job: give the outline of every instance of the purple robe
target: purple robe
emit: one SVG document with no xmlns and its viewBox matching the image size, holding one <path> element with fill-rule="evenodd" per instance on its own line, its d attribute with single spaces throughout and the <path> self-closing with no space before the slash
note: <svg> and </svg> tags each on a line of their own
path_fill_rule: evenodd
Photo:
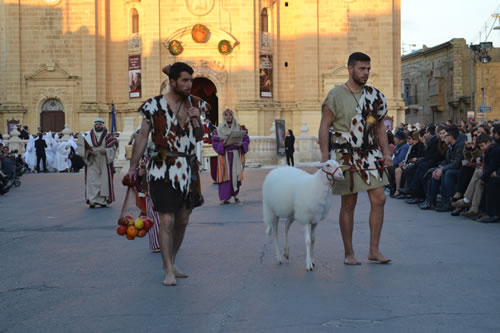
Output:
<svg viewBox="0 0 500 333">
<path fill-rule="evenodd" d="M 212 141 L 212 145 L 215 152 L 216 152 L 220 155 L 224 155 L 227 151 L 228 156 L 229 168 L 230 172 L 229 174 L 230 180 L 226 182 L 220 183 L 218 185 L 219 194 L 219 198 L 221 201 L 225 200 L 229 200 L 233 196 L 238 195 L 241 182 L 238 182 L 237 188 L 238 187 L 237 191 L 234 191 L 232 184 L 232 176 L 233 150 L 239 150 L 241 159 L 244 160 L 242 155 L 248 153 L 249 139 L 248 135 L 243 136 L 242 145 L 243 146 L 239 147 L 234 145 L 226 146 L 225 148 L 223 140 L 221 142 L 216 130 L 214 130 Z"/>
</svg>

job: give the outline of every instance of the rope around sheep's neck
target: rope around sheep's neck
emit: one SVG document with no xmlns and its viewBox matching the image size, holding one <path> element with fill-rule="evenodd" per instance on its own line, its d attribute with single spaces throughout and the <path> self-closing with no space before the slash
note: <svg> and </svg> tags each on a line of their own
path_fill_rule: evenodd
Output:
<svg viewBox="0 0 500 333">
<path fill-rule="evenodd" d="M 335 183 L 335 180 L 334 175 L 337 171 L 340 168 L 344 168 L 344 166 L 342 165 L 338 166 L 333 172 L 329 172 L 323 169 L 323 168 L 321 169 L 327 176 L 328 181 L 330 182 L 330 187 L 331 185 L 332 189 Z"/>
</svg>

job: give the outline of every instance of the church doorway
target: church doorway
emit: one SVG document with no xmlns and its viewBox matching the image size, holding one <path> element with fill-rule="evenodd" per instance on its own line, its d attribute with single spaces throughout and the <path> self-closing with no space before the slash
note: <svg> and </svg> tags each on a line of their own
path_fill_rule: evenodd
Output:
<svg viewBox="0 0 500 333">
<path fill-rule="evenodd" d="M 218 124 L 218 102 L 217 91 L 216 87 L 214 83 L 208 79 L 203 77 L 198 77 L 193 80 L 192 90 L 191 91 L 192 95 L 199 97 L 207 102 L 211 105 L 211 111 L 208 117 L 215 126 L 219 125 Z"/>
<path fill-rule="evenodd" d="M 65 119 L 64 108 L 62 104 L 59 100 L 55 99 L 49 99 L 43 103 L 42 107 L 42 111 L 40 115 L 40 123 L 41 131 L 44 132 L 52 131 L 53 132 L 60 132 L 64 129 Z"/>
</svg>

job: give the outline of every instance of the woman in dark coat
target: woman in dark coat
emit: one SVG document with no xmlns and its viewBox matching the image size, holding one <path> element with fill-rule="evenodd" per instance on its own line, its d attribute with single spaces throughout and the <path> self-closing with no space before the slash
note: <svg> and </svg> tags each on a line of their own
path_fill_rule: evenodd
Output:
<svg viewBox="0 0 500 333">
<path fill-rule="evenodd" d="M 295 138 L 291 129 L 288 129 L 288 134 L 285 138 L 285 152 L 288 166 L 289 165 L 294 166 L 294 160 L 293 156 L 294 152 L 294 146 Z M 291 160 L 291 165 L 290 163 Z"/>
</svg>

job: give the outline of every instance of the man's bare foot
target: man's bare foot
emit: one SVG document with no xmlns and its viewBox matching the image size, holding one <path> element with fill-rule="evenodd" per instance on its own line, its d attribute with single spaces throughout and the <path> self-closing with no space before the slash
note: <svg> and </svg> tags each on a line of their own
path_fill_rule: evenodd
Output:
<svg viewBox="0 0 500 333">
<path fill-rule="evenodd" d="M 176 286 L 176 281 L 175 276 L 173 272 L 169 272 L 171 273 L 166 273 L 165 278 L 163 282 L 164 285 L 167 286 Z"/>
<path fill-rule="evenodd" d="M 345 265 L 361 265 L 361 262 L 359 260 L 358 261 L 354 255 L 349 255 L 345 257 L 344 262 Z"/>
<path fill-rule="evenodd" d="M 392 260 L 390 259 L 385 257 L 379 252 L 375 252 L 377 253 L 370 253 L 368 257 L 368 260 L 381 264 L 386 264 L 390 262 Z"/>
<path fill-rule="evenodd" d="M 174 273 L 176 278 L 188 278 L 188 275 L 182 272 L 174 265 L 173 268 Z"/>
</svg>

